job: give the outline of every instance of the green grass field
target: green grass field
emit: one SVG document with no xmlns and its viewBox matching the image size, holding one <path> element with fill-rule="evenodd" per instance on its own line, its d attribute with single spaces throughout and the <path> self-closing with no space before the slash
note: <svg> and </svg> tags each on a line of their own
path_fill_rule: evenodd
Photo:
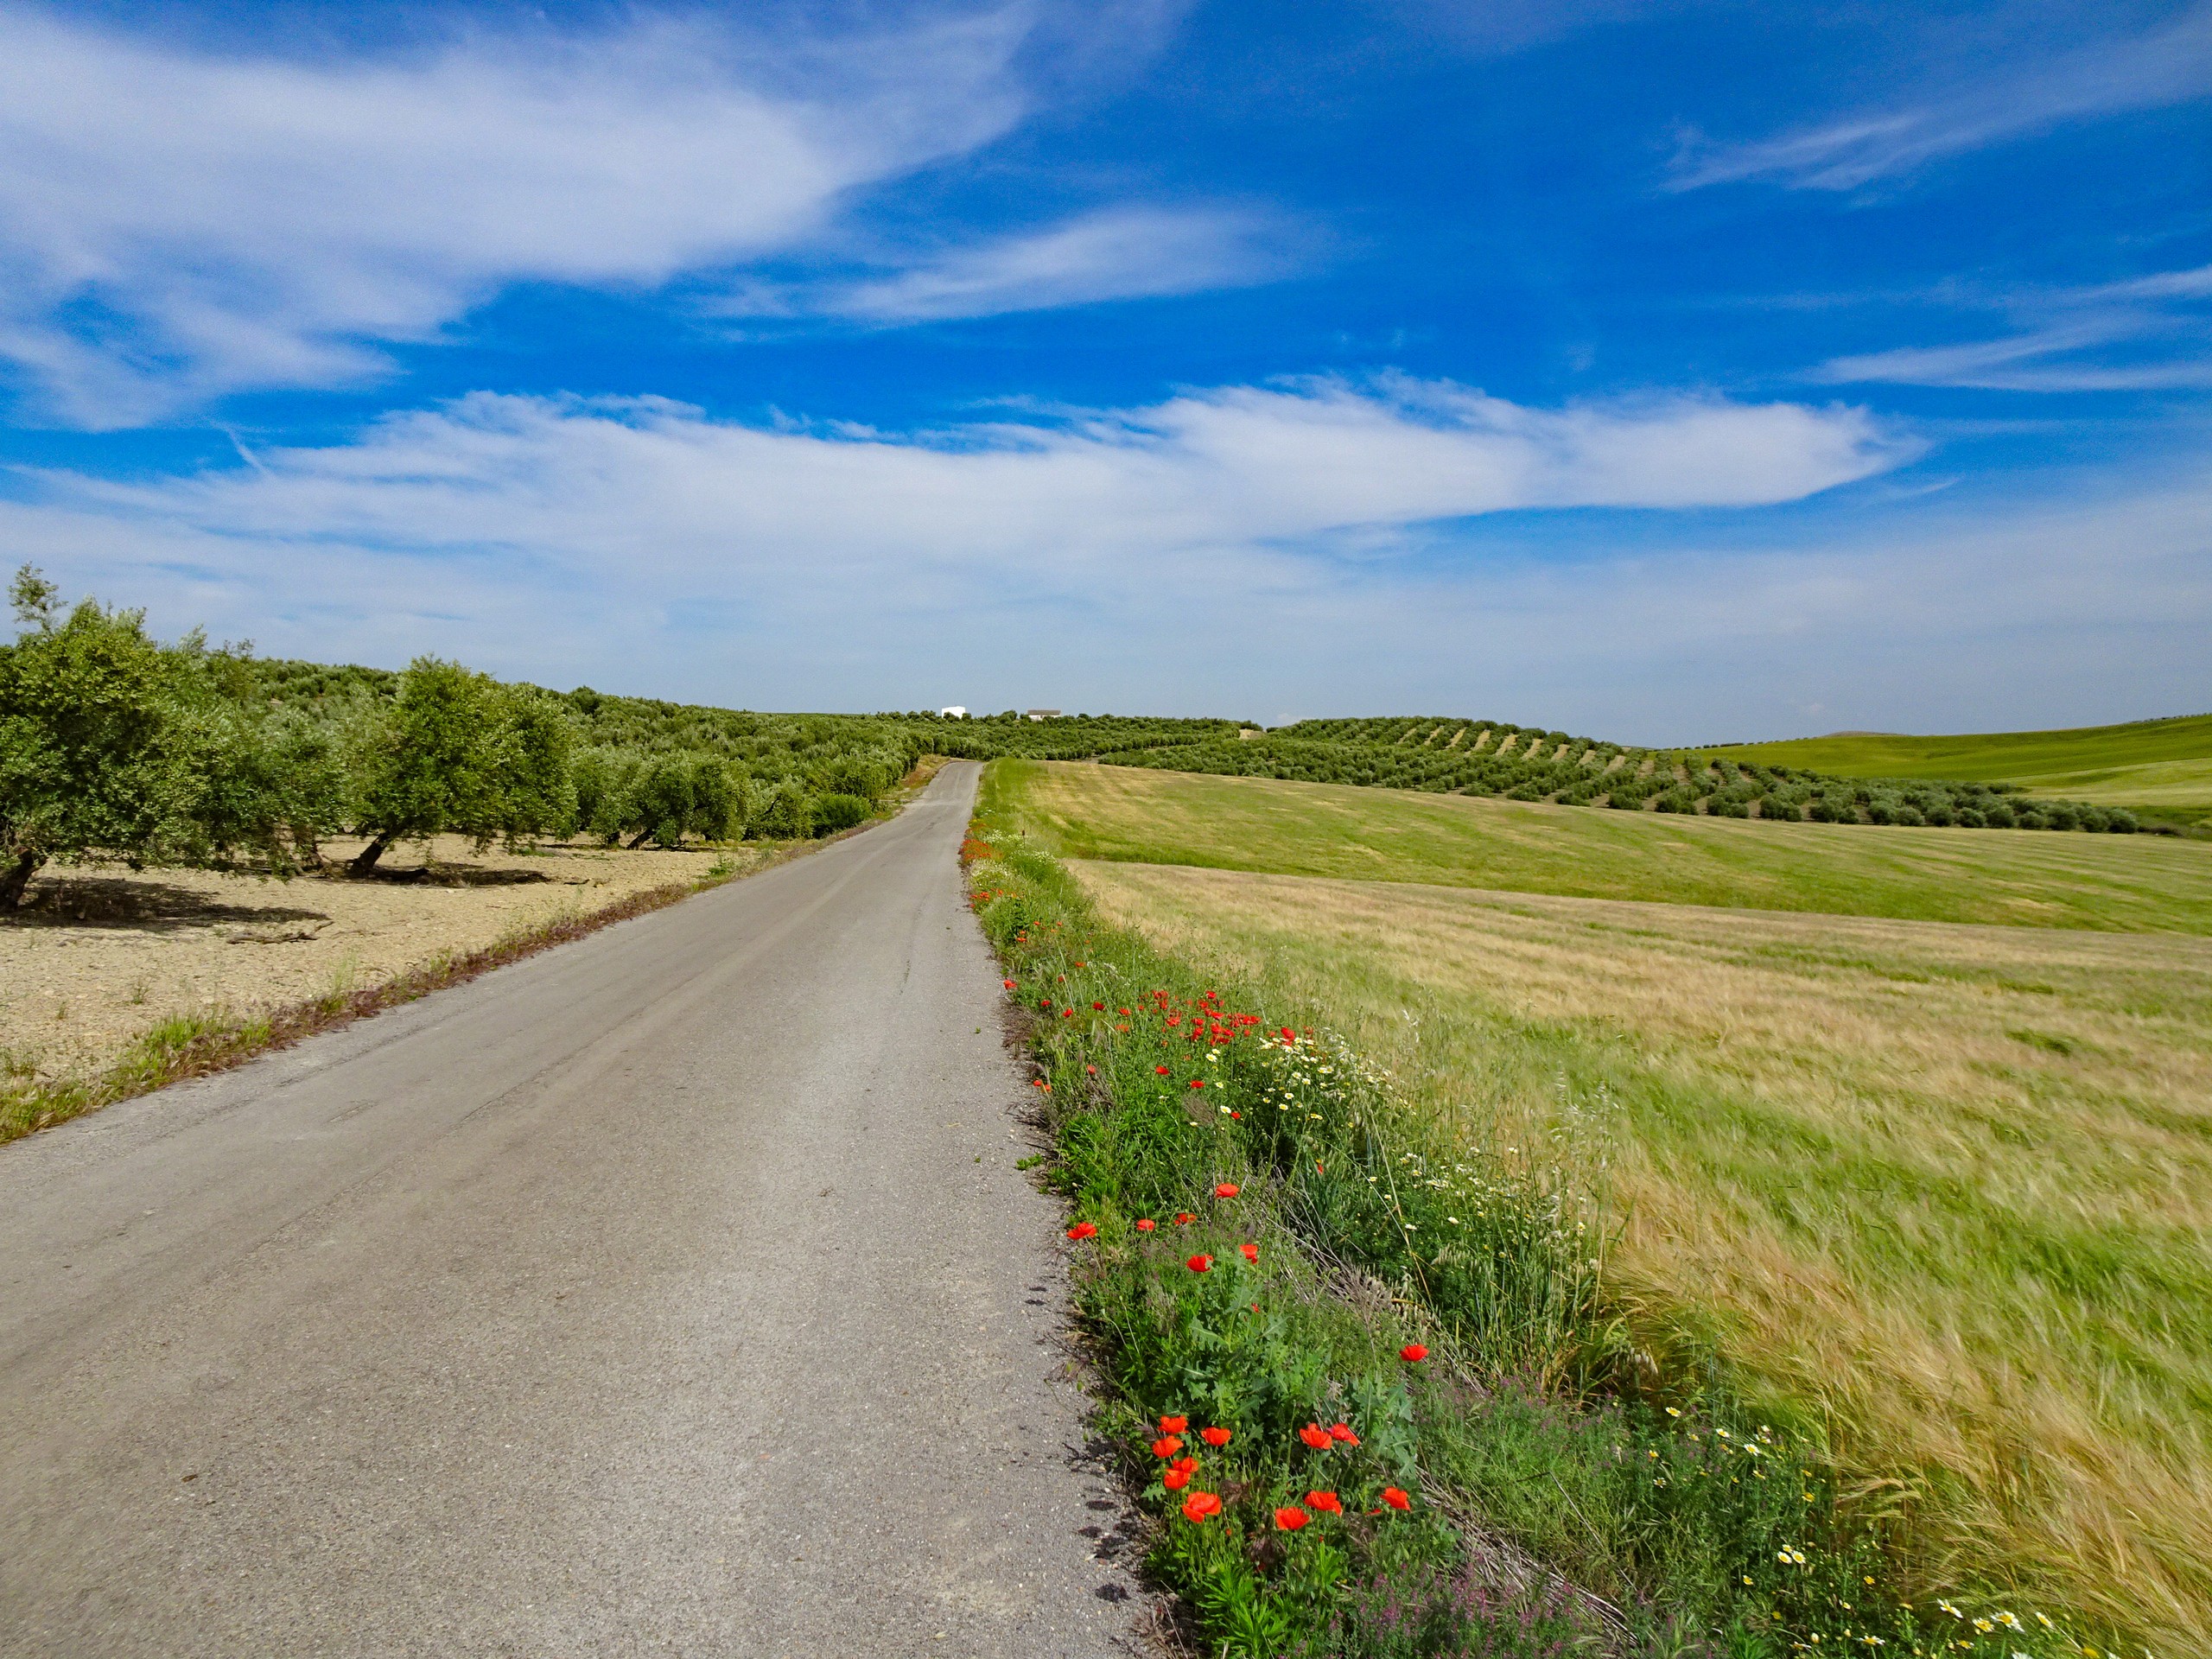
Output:
<svg viewBox="0 0 2212 1659">
<path fill-rule="evenodd" d="M 1030 817 L 1066 856 L 1625 899 L 1939 921 L 2212 935 L 2212 843 L 2174 838 L 1776 823 L 1581 809 L 1376 789 L 1080 765 L 1007 762 L 1020 771 Z"/>
<path fill-rule="evenodd" d="M 1270 1014 L 1331 1024 L 1397 1074 L 1407 1096 L 1469 1142 L 1560 1164 L 1620 1217 L 1606 1273 L 1623 1317 L 1682 1376 L 1716 1356 L 1783 1418 L 1823 1426 L 1848 1471 L 1892 1492 L 1928 1584 L 1961 1570 L 2094 1613 L 2171 1653 L 2212 1651 L 2212 943 L 2205 939 L 2212 847 L 2184 841 L 1661 819 L 1269 781 L 1001 764 L 1035 832 L 1073 857 L 1105 918 L 1261 996 Z"/>
<path fill-rule="evenodd" d="M 2017 784 L 2034 795 L 2139 809 L 2161 817 L 2201 819 L 2212 816 L 2212 715 L 2063 730 L 1922 737 L 1888 734 L 1853 734 L 1695 751 L 1751 764 L 1804 767 L 1849 777 L 1900 777 Z"/>
</svg>

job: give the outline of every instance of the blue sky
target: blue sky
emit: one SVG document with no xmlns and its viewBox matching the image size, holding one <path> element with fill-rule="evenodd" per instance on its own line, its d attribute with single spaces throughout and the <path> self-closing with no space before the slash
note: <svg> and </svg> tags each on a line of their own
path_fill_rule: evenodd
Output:
<svg viewBox="0 0 2212 1659">
<path fill-rule="evenodd" d="M 1691 741 L 1860 728 L 1928 731 L 2074 724 L 2212 708 L 2212 3 L 1789 4 L 1732 0 L 1425 0 L 1247 4 L 261 5 L 0 6 L 0 524 L 10 562 L 274 653 L 395 664 L 429 651 L 532 680 L 765 708 L 1058 707 L 1256 717 L 1425 711 L 1533 721 L 1630 741 Z"/>
</svg>

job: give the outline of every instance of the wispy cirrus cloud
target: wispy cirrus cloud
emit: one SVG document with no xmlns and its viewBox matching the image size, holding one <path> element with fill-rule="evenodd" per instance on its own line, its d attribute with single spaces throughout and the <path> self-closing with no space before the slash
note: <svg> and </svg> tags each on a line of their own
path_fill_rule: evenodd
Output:
<svg viewBox="0 0 2212 1659">
<path fill-rule="evenodd" d="M 1695 136 L 1682 145 L 1668 182 L 1669 189 L 1685 191 L 1731 182 L 1763 181 L 1797 189 L 1851 191 L 1945 157 L 2081 122 L 2193 101 L 2212 94 L 2212 5 L 2199 3 L 2161 29 L 2087 48 L 2042 62 L 2002 71 L 1974 85 L 1909 105 L 1859 114 L 1740 144 L 1714 143 Z"/>
<path fill-rule="evenodd" d="M 2017 289 L 1992 298 L 1955 289 L 1954 300 L 2010 311 L 2020 326 L 1999 337 L 1839 356 L 1821 365 L 1815 378 L 1834 384 L 1880 383 L 2050 392 L 2176 390 L 2212 387 L 2212 321 L 2202 304 L 2212 298 L 2212 265 L 2081 287 Z"/>
<path fill-rule="evenodd" d="M 503 286 L 522 280 L 636 288 L 786 250 L 818 233 L 848 193 L 986 143 L 1020 119 L 1027 103 L 1014 67 L 1031 12 L 1003 4 L 844 40 L 768 42 L 650 16 L 591 38 L 474 38 L 400 60 L 321 61 L 213 55 L 8 7 L 0 14 L 0 349 L 42 391 L 54 415 L 90 427 L 129 424 L 238 388 L 358 382 L 385 367 L 379 342 L 428 339 Z"/>
<path fill-rule="evenodd" d="M 1249 209 L 1129 204 L 1094 210 L 1041 228 L 1027 229 L 950 249 L 906 253 L 881 274 L 828 277 L 802 283 L 744 283 L 721 308 L 738 315 L 837 317 L 865 323 L 889 325 L 1001 315 L 1117 300 L 1161 297 L 1261 283 L 1290 274 L 1302 264 L 1291 231 L 1278 216 Z"/>
</svg>

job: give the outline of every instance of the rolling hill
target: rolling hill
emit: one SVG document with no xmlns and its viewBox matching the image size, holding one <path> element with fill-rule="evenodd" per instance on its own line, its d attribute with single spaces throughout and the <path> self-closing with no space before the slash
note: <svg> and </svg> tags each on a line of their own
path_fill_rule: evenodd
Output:
<svg viewBox="0 0 2212 1659">
<path fill-rule="evenodd" d="M 1936 736 L 1846 732 L 1816 738 L 1707 747 L 1697 753 L 1749 765 L 1799 767 L 1840 776 L 1936 779 L 2011 784 L 2027 792 L 2128 808 L 2172 823 L 2212 820 L 2212 714 L 2072 729 Z"/>
</svg>

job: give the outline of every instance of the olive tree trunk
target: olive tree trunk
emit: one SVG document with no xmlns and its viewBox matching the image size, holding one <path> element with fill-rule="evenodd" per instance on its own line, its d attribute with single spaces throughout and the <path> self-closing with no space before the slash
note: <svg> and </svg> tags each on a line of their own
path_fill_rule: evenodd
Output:
<svg viewBox="0 0 2212 1659">
<path fill-rule="evenodd" d="M 394 838 L 390 832 L 378 834 L 349 863 L 350 872 L 355 875 L 365 875 L 371 873 Z"/>
<path fill-rule="evenodd" d="M 13 862 L 0 872 L 0 912 L 13 912 L 18 908 L 30 877 L 44 861 L 44 855 L 33 850 L 24 850 L 17 855 Z"/>
</svg>

